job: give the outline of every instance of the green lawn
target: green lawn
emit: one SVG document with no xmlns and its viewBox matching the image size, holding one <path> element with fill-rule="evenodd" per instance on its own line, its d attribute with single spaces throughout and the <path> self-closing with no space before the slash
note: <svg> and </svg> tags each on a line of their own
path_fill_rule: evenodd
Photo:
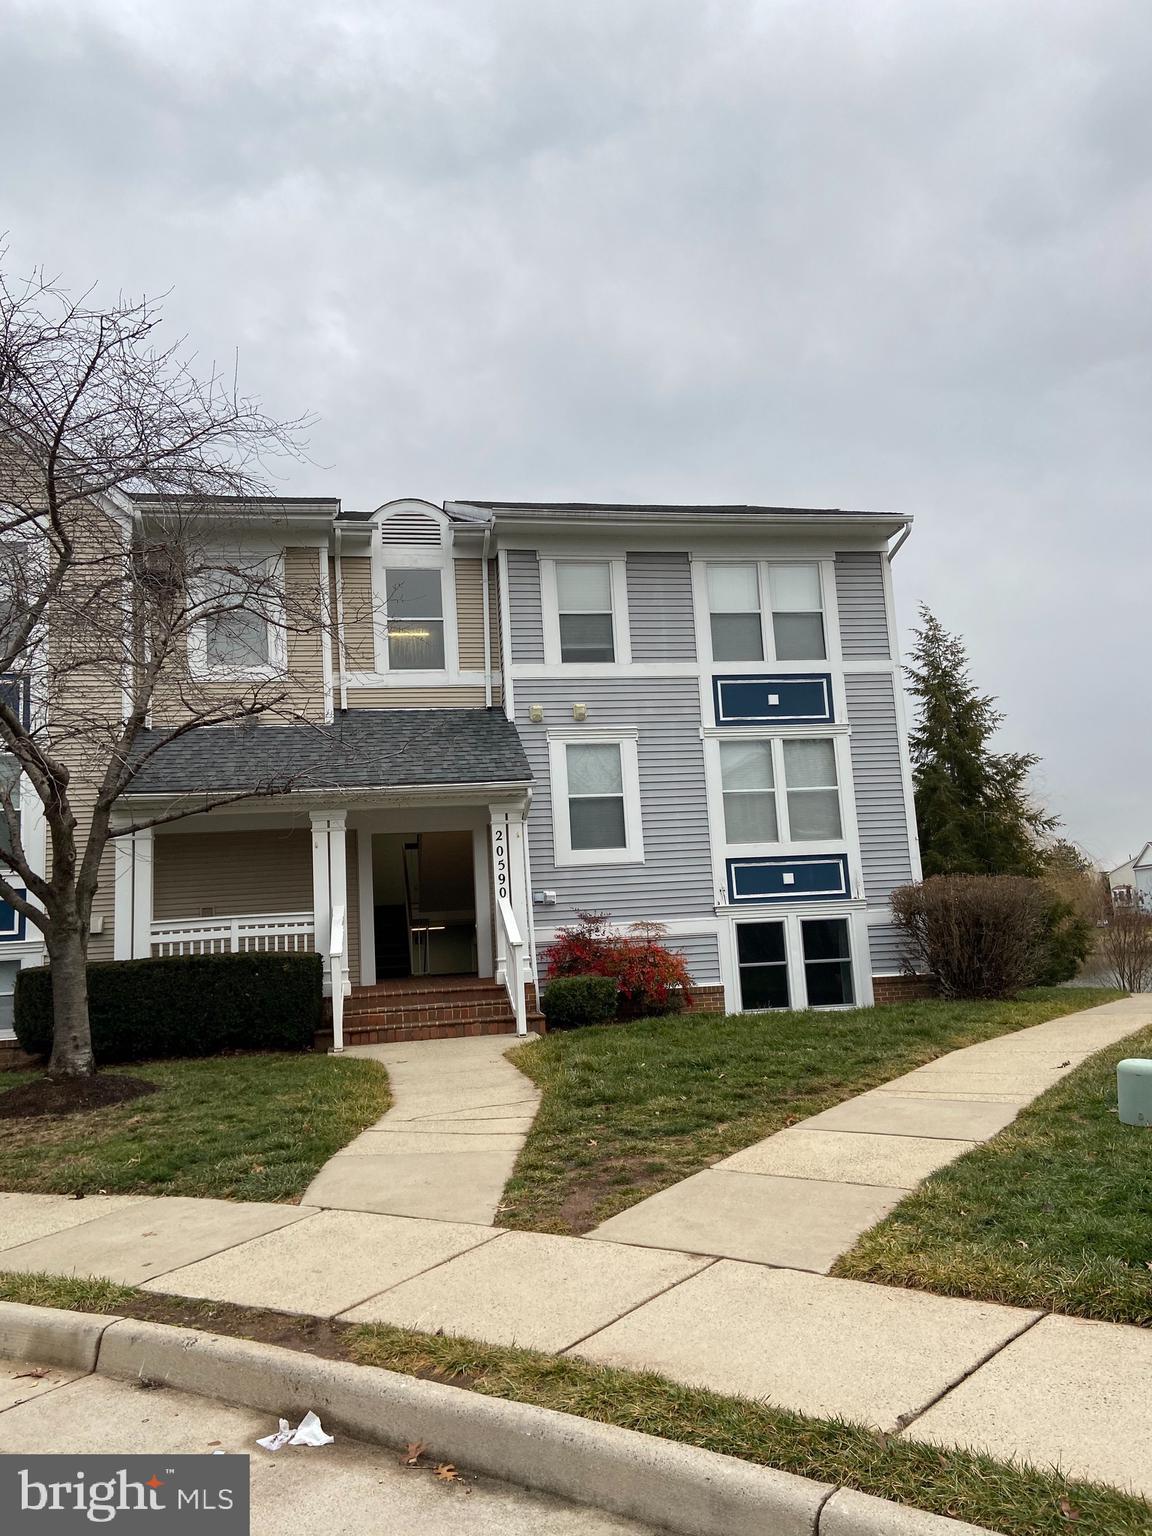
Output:
<svg viewBox="0 0 1152 1536">
<path fill-rule="evenodd" d="M 254 1054 L 212 1058 L 148 1062 L 114 1070 L 156 1083 L 160 1091 L 130 1102 L 79 1115 L 0 1120 L 0 1190 L 58 1193 L 143 1193 L 287 1202 L 300 1195 L 323 1163 L 388 1108 L 390 1098 L 385 1070 L 373 1061 L 295 1054 Z M 33 1073 L 0 1073 L 0 1089 L 31 1079 Z"/>
<path fill-rule="evenodd" d="M 839 1261 L 833 1273 L 938 1292 L 1037 1307 L 1087 1317 L 1152 1326 L 1152 1130 L 1120 1125 L 1116 1111 L 1115 1063 L 1127 1056 L 1152 1056 L 1151 1028 L 1093 1056 L 1024 1110 L 1004 1132 L 927 1180 Z"/>
<path fill-rule="evenodd" d="M 551 1034 L 509 1052 L 510 1059 L 543 1089 L 543 1102 L 504 1195 L 499 1221 L 504 1226 L 578 1234 L 641 1199 L 766 1136 L 952 1050 L 1121 996 L 1109 990 L 1037 989 L 1010 1003 L 919 1002 L 855 1010 L 729 1015 L 688 1015 Z"/>
<path fill-rule="evenodd" d="M 1071 1528 L 1085 1536 L 1147 1536 L 1152 1513 L 1144 1500 L 1101 1485 L 1075 1481 L 1052 1471 L 1001 1462 L 973 1451 L 932 1446 L 849 1423 L 808 1417 L 770 1405 L 679 1385 L 659 1375 L 598 1366 L 581 1360 L 380 1325 L 358 1326 L 336 1324 L 327 1329 L 325 1354 L 446 1383 L 497 1398 L 528 1403 L 681 1442 L 875 1495 L 1013 1536 L 1058 1536 Z M 95 1312 L 118 1312 L 241 1337 L 267 1338 L 262 1323 L 271 1318 L 278 1343 L 308 1351 L 316 1320 L 164 1297 L 101 1281 L 0 1273 L 0 1299 Z"/>
</svg>

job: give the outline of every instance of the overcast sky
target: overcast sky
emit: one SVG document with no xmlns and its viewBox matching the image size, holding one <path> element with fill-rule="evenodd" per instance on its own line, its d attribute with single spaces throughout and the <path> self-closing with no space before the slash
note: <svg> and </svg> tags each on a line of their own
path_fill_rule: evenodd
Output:
<svg viewBox="0 0 1152 1536">
<path fill-rule="evenodd" d="M 1136 0 L 283 0 L 0 0 L 3 106 L 0 217 L 17 270 L 42 262 L 73 284 L 170 295 L 168 316 L 205 357 L 239 358 L 241 383 L 281 416 L 317 412 L 310 465 L 291 466 L 282 487 L 372 507 L 395 496 L 750 502 L 902 509 L 918 521 L 894 568 L 905 627 L 922 600 L 969 642 L 976 679 L 1007 711 L 1004 744 L 1043 754 L 1037 789 L 1092 854 L 1113 863 L 1152 836 L 1152 736 L 1149 731 L 1152 445 L 1152 4 Z"/>
</svg>

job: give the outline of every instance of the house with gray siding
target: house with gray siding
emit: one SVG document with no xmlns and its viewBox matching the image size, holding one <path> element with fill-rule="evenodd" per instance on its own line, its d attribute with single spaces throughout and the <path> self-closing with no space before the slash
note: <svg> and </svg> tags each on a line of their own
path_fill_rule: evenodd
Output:
<svg viewBox="0 0 1152 1536">
<path fill-rule="evenodd" d="M 140 958 L 239 950 L 319 950 L 331 1001 L 334 1044 L 530 1028 L 555 933 L 586 910 L 609 914 L 613 926 L 658 922 L 687 960 L 699 1004 L 731 1010 L 864 1006 L 896 989 L 903 966 L 889 896 L 920 873 L 892 600 L 891 559 L 912 521 L 904 515 L 809 508 L 393 500 L 371 511 L 346 510 L 338 500 L 214 501 L 213 536 L 263 562 L 288 591 L 317 591 L 315 625 L 277 634 L 276 615 L 233 617 L 189 641 L 188 673 L 205 688 L 283 676 L 285 707 L 268 721 L 172 734 L 162 704 L 144 741 L 93 915 L 91 958 Z M 0 1035 L 17 969 L 44 959 L 36 932 L 5 908 L 0 924 Z M 139 497 L 125 510 L 126 537 L 141 537 L 165 509 Z M 35 796 L 21 799 L 26 846 L 37 847 Z"/>
</svg>

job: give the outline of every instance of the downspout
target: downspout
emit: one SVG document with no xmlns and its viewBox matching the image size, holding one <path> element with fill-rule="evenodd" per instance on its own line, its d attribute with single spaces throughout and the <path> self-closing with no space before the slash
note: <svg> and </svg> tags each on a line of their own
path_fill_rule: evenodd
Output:
<svg viewBox="0 0 1152 1536">
<path fill-rule="evenodd" d="M 888 552 L 888 559 L 890 563 L 893 560 L 900 549 L 911 533 L 911 524 L 907 523 L 897 538 L 895 545 Z"/>
<path fill-rule="evenodd" d="M 342 530 L 337 524 L 335 528 L 334 559 L 334 576 L 336 599 L 339 705 L 341 713 L 346 713 L 348 708 L 347 687 L 347 669 L 344 618 L 344 606 L 341 555 Z"/>
<path fill-rule="evenodd" d="M 489 576 L 489 554 L 491 530 L 492 525 L 490 521 L 485 527 L 482 551 L 482 594 L 483 616 L 483 647 L 485 682 L 485 709 L 492 709 L 493 693 L 491 658 L 490 605 Z"/>
</svg>

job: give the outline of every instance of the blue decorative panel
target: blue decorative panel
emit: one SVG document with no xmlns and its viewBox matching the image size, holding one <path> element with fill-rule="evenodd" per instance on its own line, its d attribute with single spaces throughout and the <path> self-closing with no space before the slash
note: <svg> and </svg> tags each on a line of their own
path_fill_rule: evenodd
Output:
<svg viewBox="0 0 1152 1536">
<path fill-rule="evenodd" d="M 16 941 L 25 939 L 25 917 L 5 901 L 0 900 L 0 943 L 7 941 Z M 23 894 L 23 890 L 18 887 L 13 887 Z"/>
<path fill-rule="evenodd" d="M 0 697 L 14 712 L 18 713 L 25 727 L 29 726 L 30 721 L 29 694 L 29 683 L 27 678 L 11 674 L 0 675 Z"/>
<path fill-rule="evenodd" d="M 851 895 L 847 855 L 827 854 L 741 859 L 728 859 L 727 866 L 729 897 L 732 902 L 814 901 L 847 898 Z"/>
<path fill-rule="evenodd" d="M 832 680 L 829 674 L 788 674 L 773 676 L 718 676 L 713 679 L 716 724 L 807 723 L 831 723 L 834 719 Z"/>
</svg>

